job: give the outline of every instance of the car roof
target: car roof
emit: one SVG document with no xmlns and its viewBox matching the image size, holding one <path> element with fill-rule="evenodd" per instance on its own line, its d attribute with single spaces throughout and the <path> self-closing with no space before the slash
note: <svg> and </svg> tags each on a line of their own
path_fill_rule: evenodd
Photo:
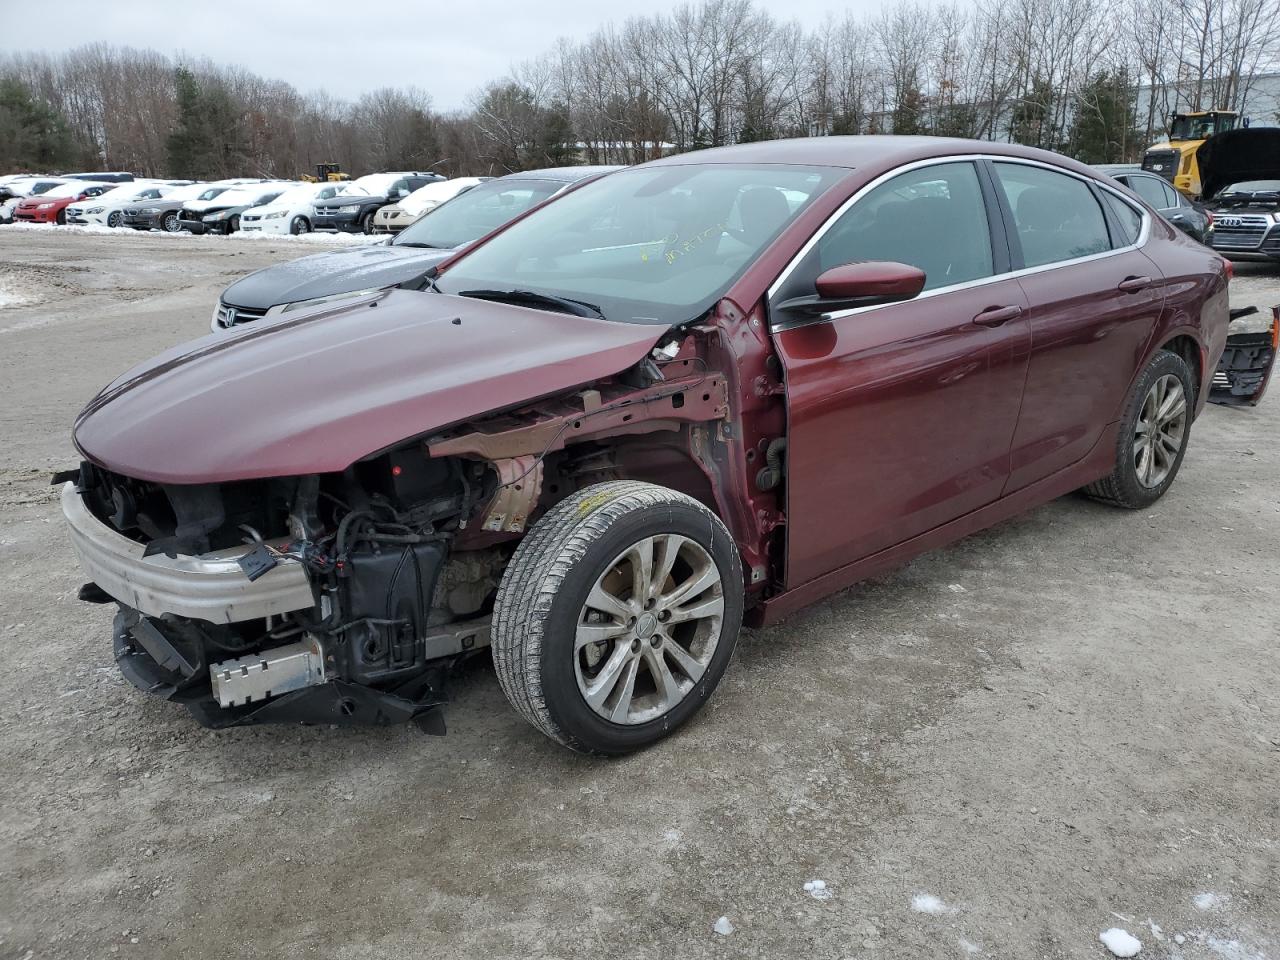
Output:
<svg viewBox="0 0 1280 960">
<path fill-rule="evenodd" d="M 505 181 L 510 180 L 529 179 L 552 180 L 570 183 L 600 174 L 612 172 L 624 168 L 619 165 L 586 165 L 582 166 L 569 166 L 521 171 L 505 175 L 496 179 Z"/>
<path fill-rule="evenodd" d="M 705 163 L 764 164 L 789 164 L 871 170 L 887 170 L 913 161 L 940 158 L 950 155 L 980 154 L 1042 161 L 1097 178 L 1098 172 L 1079 162 L 1052 152 L 1019 145 L 957 138 L 886 135 L 854 135 L 802 138 L 755 142 L 700 150 L 654 160 L 642 165 L 646 167 Z"/>
</svg>

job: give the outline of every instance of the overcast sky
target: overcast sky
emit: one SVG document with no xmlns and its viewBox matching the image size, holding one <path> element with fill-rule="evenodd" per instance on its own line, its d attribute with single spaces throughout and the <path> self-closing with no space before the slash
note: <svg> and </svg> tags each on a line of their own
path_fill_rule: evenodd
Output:
<svg viewBox="0 0 1280 960">
<path fill-rule="evenodd" d="M 474 89 L 502 75 L 510 65 L 547 50 L 558 37 L 584 38 L 605 22 L 674 8 L 679 0 L 650 0 L 640 5 L 594 0 L 417 0 L 61 0 L 41 7 L 30 0 L 0 0 L 4 23 L 27 23 L 28 29 L 5 31 L 5 46 L 12 52 L 37 49 L 60 53 L 92 41 L 133 46 L 239 64 L 262 75 L 282 79 L 305 91 L 322 88 L 347 99 L 383 86 L 416 86 L 429 91 L 438 110 L 463 107 Z M 785 4 L 757 4 L 808 25 L 819 23 L 827 13 L 879 8 L 881 0 L 790 0 Z"/>
</svg>

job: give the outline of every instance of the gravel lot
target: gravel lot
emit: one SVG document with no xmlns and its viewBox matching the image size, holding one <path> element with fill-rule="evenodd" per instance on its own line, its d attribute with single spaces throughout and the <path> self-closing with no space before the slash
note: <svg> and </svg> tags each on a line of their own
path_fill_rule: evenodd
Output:
<svg viewBox="0 0 1280 960">
<path fill-rule="evenodd" d="M 517 720 L 488 666 L 473 670 L 457 688 L 446 739 L 427 738 L 413 729 L 353 730 L 270 727 L 215 733 L 200 730 L 183 710 L 139 695 L 117 673 L 109 650 L 109 610 L 84 604 L 48 475 L 75 463 L 68 430 L 80 406 L 125 366 L 205 330 L 217 291 L 243 272 L 315 249 L 295 242 L 0 230 L 0 450 L 0 727 L 0 958 L 577 958 L 1095 958 L 1108 956 L 1098 934 L 1119 926 L 1143 940 L 1142 957 L 1280 958 L 1280 549 L 1280 393 L 1255 410 L 1208 408 L 1172 493 L 1148 513 L 1124 513 L 1071 496 L 820 604 L 776 628 L 746 633 L 719 694 L 688 730 L 641 755 L 607 763 L 569 755 Z M 1280 269 L 1240 265 L 1239 296 L 1280 302 Z"/>
</svg>

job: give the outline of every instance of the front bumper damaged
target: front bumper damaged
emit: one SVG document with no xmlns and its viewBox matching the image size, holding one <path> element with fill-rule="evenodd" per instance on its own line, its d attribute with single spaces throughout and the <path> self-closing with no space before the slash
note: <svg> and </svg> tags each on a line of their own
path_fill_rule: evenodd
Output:
<svg viewBox="0 0 1280 960">
<path fill-rule="evenodd" d="M 122 534 L 92 512 L 74 481 L 61 486 L 61 502 L 73 549 L 90 582 L 80 589 L 80 598 L 94 602 L 114 601 L 120 606 L 113 625 L 113 654 L 124 677 L 142 692 L 186 706 L 198 723 L 213 728 L 280 722 L 359 726 L 395 724 L 413 720 L 428 733 L 444 733 L 441 707 L 448 667 L 456 658 L 488 644 L 488 618 L 464 626 L 439 624 L 408 644 L 401 661 L 385 665 L 378 635 L 355 629 L 327 633 L 317 620 L 319 592 L 303 564 L 283 555 L 275 565 L 251 580 L 239 562 L 249 548 L 242 545 L 199 555 L 147 554 L 145 545 Z M 425 581 L 409 584 L 430 596 L 443 552 L 436 544 L 411 548 Z M 386 603 L 389 594 L 355 577 L 348 583 L 354 601 L 368 606 Z M 397 549 L 378 555 L 357 556 L 352 562 L 357 571 L 396 567 L 404 558 Z M 373 615 L 359 606 L 358 616 Z"/>
<path fill-rule="evenodd" d="M 246 549 L 239 547 L 200 556 L 144 555 L 145 546 L 119 533 L 91 513 L 73 481 L 62 486 L 61 502 L 73 549 L 85 572 L 105 593 L 125 605 L 155 618 L 170 615 L 224 624 L 263 618 L 312 607 L 316 601 L 305 570 L 297 562 L 282 563 L 250 582 L 237 561 Z"/>
<path fill-rule="evenodd" d="M 1226 345 L 1212 382 L 1209 400 L 1214 403 L 1235 406 L 1255 406 L 1261 401 L 1270 379 L 1280 344 L 1280 306 L 1274 306 L 1270 326 L 1259 329 L 1245 329 L 1228 336 Z M 1258 311 L 1251 309 L 1232 312 L 1233 321 L 1244 321 Z"/>
</svg>

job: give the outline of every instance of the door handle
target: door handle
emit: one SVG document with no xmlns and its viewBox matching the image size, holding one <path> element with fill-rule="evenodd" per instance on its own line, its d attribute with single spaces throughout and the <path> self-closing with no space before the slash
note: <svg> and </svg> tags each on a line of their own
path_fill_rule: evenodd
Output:
<svg viewBox="0 0 1280 960">
<path fill-rule="evenodd" d="M 1185 215 L 1178 213 L 1170 215 L 1169 219 L 1173 221 L 1181 221 L 1185 219 Z"/>
<path fill-rule="evenodd" d="M 1151 278 L 1147 276 L 1131 276 L 1120 282 L 1117 286 L 1118 290 L 1124 292 L 1138 292 L 1150 286 L 1152 282 Z"/>
<path fill-rule="evenodd" d="M 984 326 L 993 327 L 999 326 L 1022 315 L 1022 307 L 1015 305 L 990 307 L 973 317 L 973 323 Z"/>
</svg>

